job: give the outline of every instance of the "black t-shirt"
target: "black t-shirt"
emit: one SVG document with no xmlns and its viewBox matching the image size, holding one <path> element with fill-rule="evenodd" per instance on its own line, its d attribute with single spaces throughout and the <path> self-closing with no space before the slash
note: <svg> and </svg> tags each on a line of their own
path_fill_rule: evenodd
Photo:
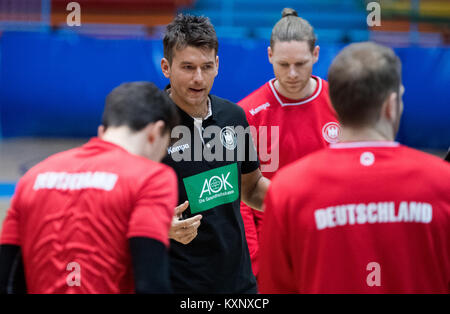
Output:
<svg viewBox="0 0 450 314">
<path fill-rule="evenodd" d="M 170 261 L 172 285 L 175 293 L 239 293 L 256 292 L 256 281 L 252 272 L 249 252 L 244 231 L 243 221 L 240 213 L 241 187 L 241 174 L 247 174 L 257 169 L 259 165 L 250 132 L 240 132 L 248 127 L 244 111 L 236 104 L 216 96 L 210 95 L 212 115 L 203 121 L 201 131 L 194 124 L 194 119 L 178 107 L 182 127 L 177 129 L 181 133 L 174 144 L 168 148 L 168 154 L 162 162 L 173 168 L 178 175 L 179 205 L 188 199 L 191 205 L 183 214 L 184 219 L 199 214 L 203 215 L 197 237 L 187 245 L 171 240 L 170 247 Z M 186 135 L 188 129 L 190 135 Z M 203 133 L 203 139 L 199 132 Z"/>
</svg>

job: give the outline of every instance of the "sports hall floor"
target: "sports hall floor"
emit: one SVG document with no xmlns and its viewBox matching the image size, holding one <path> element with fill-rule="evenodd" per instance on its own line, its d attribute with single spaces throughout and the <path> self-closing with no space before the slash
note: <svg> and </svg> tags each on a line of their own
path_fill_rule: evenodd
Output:
<svg viewBox="0 0 450 314">
<path fill-rule="evenodd" d="M 78 146 L 90 140 L 86 138 L 78 139 L 52 139 L 30 138 L 17 138 L 15 139 L 0 139 L 0 188 L 3 184 L 3 187 L 14 184 L 26 171 L 36 164 L 52 154 Z M 11 199 L 0 195 L 0 229 Z M 427 151 L 442 158 L 446 155 L 446 151 Z"/>
</svg>

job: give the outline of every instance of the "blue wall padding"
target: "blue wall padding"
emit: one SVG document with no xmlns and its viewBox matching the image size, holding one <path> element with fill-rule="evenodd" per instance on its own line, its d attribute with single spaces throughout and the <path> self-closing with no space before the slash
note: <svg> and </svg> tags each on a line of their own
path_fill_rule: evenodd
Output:
<svg viewBox="0 0 450 314">
<path fill-rule="evenodd" d="M 16 183 L 14 182 L 0 182 L 0 199 L 3 198 L 7 198 L 11 197 L 14 193 L 16 185 Z"/>
<path fill-rule="evenodd" d="M 168 82 L 160 71 L 160 61 L 163 55 L 162 44 L 160 40 L 104 40 L 85 37 L 74 34 L 6 32 L 0 37 L 0 122 L 2 137 L 33 136 L 70 137 L 94 136 L 101 119 L 105 96 L 116 86 L 123 82 L 144 80 L 153 81 L 162 89 Z M 450 144 L 450 47 L 428 48 L 411 47 L 395 49 L 403 63 L 403 79 L 406 92 L 404 97 L 405 107 L 398 140 L 413 147 L 447 149 Z M 274 76 L 267 58 L 267 40 L 221 39 L 219 49 L 219 72 L 212 92 L 236 102 Z M 324 44 L 320 46 L 320 58 L 314 69 L 314 74 L 326 78 L 327 70 L 333 58 L 343 46 L 338 44 Z"/>
</svg>

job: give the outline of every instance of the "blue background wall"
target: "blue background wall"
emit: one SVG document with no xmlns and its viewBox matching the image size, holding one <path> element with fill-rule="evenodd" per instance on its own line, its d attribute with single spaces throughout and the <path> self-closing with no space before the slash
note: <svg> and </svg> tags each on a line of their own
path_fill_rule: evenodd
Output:
<svg viewBox="0 0 450 314">
<path fill-rule="evenodd" d="M 1 135 L 5 137 L 28 136 L 75 137 L 94 136 L 101 119 L 105 96 L 116 86 L 125 81 L 149 80 L 163 88 L 168 82 L 161 73 L 160 62 L 163 55 L 161 40 L 104 40 L 85 37 L 75 34 L 47 33 L 5 32 L 0 38 L 0 119 Z M 403 63 L 403 78 L 406 91 L 404 98 L 405 109 L 398 138 L 401 143 L 420 148 L 448 149 L 450 142 L 450 48 L 430 48 L 410 47 L 395 49 Z M 221 39 L 219 48 L 220 68 L 212 92 L 236 102 L 274 76 L 271 67 L 267 60 L 266 50 L 268 43 L 264 40 Z M 321 46 L 320 59 L 313 73 L 325 78 L 332 59 L 343 46 L 339 44 L 319 44 Z"/>
</svg>

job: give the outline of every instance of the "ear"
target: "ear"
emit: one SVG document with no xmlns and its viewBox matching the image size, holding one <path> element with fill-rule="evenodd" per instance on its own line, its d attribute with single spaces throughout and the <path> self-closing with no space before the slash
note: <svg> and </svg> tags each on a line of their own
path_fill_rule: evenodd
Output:
<svg viewBox="0 0 450 314">
<path fill-rule="evenodd" d="M 161 61 L 161 68 L 163 73 L 166 78 L 170 78 L 170 65 L 169 61 L 165 58 L 162 58 Z"/>
<path fill-rule="evenodd" d="M 268 58 L 270 63 L 273 64 L 273 52 L 271 47 L 269 45 L 267 49 L 268 54 Z"/>
<path fill-rule="evenodd" d="M 218 74 L 219 64 L 219 56 L 216 56 L 216 72 L 215 76 L 219 75 Z"/>
<path fill-rule="evenodd" d="M 97 134 L 98 138 L 102 139 L 104 135 L 105 131 L 105 127 L 103 125 L 99 125 L 98 128 Z"/>
<path fill-rule="evenodd" d="M 320 46 L 317 45 L 317 47 L 316 45 L 313 51 L 313 63 L 315 64 L 319 59 Z"/>
<path fill-rule="evenodd" d="M 388 97 L 383 107 L 383 113 L 386 119 L 390 121 L 396 121 L 401 112 L 398 112 L 398 108 L 397 101 L 398 94 L 396 92 L 392 92 Z"/>
<path fill-rule="evenodd" d="M 165 124 L 165 122 L 161 120 L 159 120 L 155 122 L 150 124 L 146 127 L 147 137 L 147 138 L 151 145 L 152 144 L 160 137 L 162 136 L 164 130 Z"/>
</svg>

